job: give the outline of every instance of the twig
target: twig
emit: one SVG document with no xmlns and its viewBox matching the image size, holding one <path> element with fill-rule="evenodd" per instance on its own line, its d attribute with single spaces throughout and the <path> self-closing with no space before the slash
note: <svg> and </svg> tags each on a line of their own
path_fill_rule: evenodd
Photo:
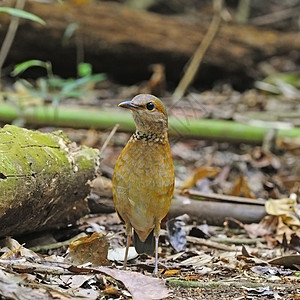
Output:
<svg viewBox="0 0 300 300">
<path fill-rule="evenodd" d="M 179 287 L 200 288 L 211 288 L 228 287 L 243 288 L 241 287 L 254 288 L 264 287 L 268 286 L 273 287 L 278 287 L 282 288 L 291 286 L 287 283 L 272 283 L 266 282 L 264 283 L 260 282 L 238 281 L 211 281 L 207 282 L 201 281 L 188 281 L 171 278 L 166 280 L 167 285 L 175 287 Z"/>
<path fill-rule="evenodd" d="M 186 241 L 194 244 L 207 246 L 208 247 L 226 251 L 239 251 L 242 249 L 234 246 L 229 246 L 222 244 L 213 241 L 195 237 L 190 236 L 186 236 Z M 160 230 L 160 235 L 163 236 L 167 236 L 167 231 L 163 229 Z"/>
<path fill-rule="evenodd" d="M 250 238 L 224 238 L 210 237 L 211 241 L 224 244 L 246 245 L 255 244 L 258 242 L 260 242 L 262 243 L 266 241 L 265 238 L 254 238 L 256 239 Z"/>
<path fill-rule="evenodd" d="M 259 26 L 266 25 L 278 22 L 288 18 L 299 16 L 300 10 L 299 12 L 299 7 L 294 7 L 278 11 L 268 14 L 250 19 L 250 23 L 253 25 Z"/>
<path fill-rule="evenodd" d="M 193 80 L 197 72 L 203 58 L 206 52 L 213 40 L 218 30 L 222 19 L 221 15 L 223 4 L 223 0 L 214 0 L 215 8 L 215 13 L 208 29 L 208 30 L 200 44 L 196 50 L 191 60 L 183 77 L 179 83 L 173 94 L 173 101 L 175 102 L 183 97 L 187 89 Z"/>
<path fill-rule="evenodd" d="M 108 136 L 104 143 L 99 152 L 99 156 L 101 156 L 101 155 L 106 148 L 111 139 L 115 133 L 119 126 L 119 124 L 116 124 Z"/>
<path fill-rule="evenodd" d="M 76 236 L 62 242 L 53 243 L 45 245 L 40 245 L 33 247 L 32 247 L 29 249 L 35 252 L 44 251 L 55 249 L 65 246 L 69 246 L 73 241 L 82 237 L 86 236 L 86 234 L 82 233 L 81 233 L 77 235 Z"/>
<path fill-rule="evenodd" d="M 261 199 L 256 199 L 243 197 L 227 195 L 212 193 L 203 193 L 196 190 L 190 189 L 182 191 L 182 194 L 196 200 L 216 201 L 229 202 L 240 204 L 246 204 L 264 206 L 266 201 Z"/>
<path fill-rule="evenodd" d="M 195 237 L 189 236 L 186 237 L 187 242 L 200 245 L 209 247 L 230 252 L 235 251 L 239 251 L 240 249 L 240 248 L 233 246 L 229 246 L 222 244 L 213 241 Z"/>
<path fill-rule="evenodd" d="M 250 0 L 239 0 L 236 17 L 237 22 L 240 23 L 247 23 L 249 17 L 250 5 Z"/>
<path fill-rule="evenodd" d="M 2 68 L 8 53 L 10 49 L 16 33 L 19 23 L 19 17 L 16 16 L 12 16 L 11 19 L 7 32 L 0 50 L 0 80 L 2 76 Z M 15 7 L 17 9 L 23 10 L 26 0 L 17 0 Z"/>
</svg>

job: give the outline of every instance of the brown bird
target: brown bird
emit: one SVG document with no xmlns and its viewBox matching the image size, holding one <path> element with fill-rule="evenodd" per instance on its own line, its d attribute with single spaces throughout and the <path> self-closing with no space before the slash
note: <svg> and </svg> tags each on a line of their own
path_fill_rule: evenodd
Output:
<svg viewBox="0 0 300 300">
<path fill-rule="evenodd" d="M 130 109 L 132 112 L 136 127 L 136 130 L 121 153 L 115 165 L 113 180 L 113 195 L 115 208 L 120 217 L 125 222 L 127 239 L 124 263 L 125 268 L 127 263 L 128 250 L 131 242 L 132 230 L 134 230 L 134 242 L 136 251 L 140 254 L 144 253 L 152 256 L 155 250 L 155 266 L 154 273 L 158 275 L 158 243 L 161 220 L 165 217 L 168 211 L 172 200 L 174 189 L 174 170 L 170 146 L 168 140 L 167 129 L 168 131 L 168 119 L 166 110 L 160 99 L 148 94 L 139 94 L 130 101 L 126 101 L 119 104 L 120 107 Z"/>
</svg>

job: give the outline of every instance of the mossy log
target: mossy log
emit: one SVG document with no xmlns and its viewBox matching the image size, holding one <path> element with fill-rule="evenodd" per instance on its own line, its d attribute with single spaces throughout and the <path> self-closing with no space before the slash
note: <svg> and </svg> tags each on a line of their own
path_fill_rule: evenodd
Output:
<svg viewBox="0 0 300 300">
<path fill-rule="evenodd" d="M 85 147 L 79 147 L 68 139 L 62 132 L 46 133 L 24 129 L 10 125 L 6 125 L 0 131 L 0 236 L 14 235 L 64 226 L 74 222 L 88 212 L 86 197 L 90 189 L 86 182 L 93 179 L 99 166 L 99 155 L 98 150 Z"/>
</svg>

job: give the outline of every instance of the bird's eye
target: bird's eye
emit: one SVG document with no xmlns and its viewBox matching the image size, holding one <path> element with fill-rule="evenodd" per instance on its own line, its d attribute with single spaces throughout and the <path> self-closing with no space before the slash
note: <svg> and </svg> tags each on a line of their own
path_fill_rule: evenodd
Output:
<svg viewBox="0 0 300 300">
<path fill-rule="evenodd" d="M 150 111 L 154 109 L 155 107 L 154 103 L 153 102 L 149 102 L 146 104 L 146 108 Z"/>
</svg>

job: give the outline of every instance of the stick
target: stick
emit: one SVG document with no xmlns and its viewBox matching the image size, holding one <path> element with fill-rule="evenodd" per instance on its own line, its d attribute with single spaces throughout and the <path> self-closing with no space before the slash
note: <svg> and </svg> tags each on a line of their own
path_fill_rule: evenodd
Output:
<svg viewBox="0 0 300 300">
<path fill-rule="evenodd" d="M 191 83 L 194 79 L 203 58 L 207 50 L 211 44 L 218 31 L 221 21 L 221 13 L 223 4 L 223 0 L 214 1 L 215 7 L 215 13 L 208 30 L 202 41 L 196 50 L 185 73 L 183 77 L 179 83 L 173 94 L 173 101 L 175 102 L 183 97 L 187 89 Z"/>
<path fill-rule="evenodd" d="M 14 39 L 19 23 L 19 17 L 13 16 L 12 15 L 8 30 L 0 50 L 0 80 L 2 76 L 2 68 L 8 53 L 10 49 Z M 17 9 L 23 10 L 26 0 L 17 0 L 15 7 Z"/>
<path fill-rule="evenodd" d="M 99 152 L 99 156 L 101 156 L 101 155 L 104 151 L 109 143 L 111 139 L 117 130 L 119 126 L 119 124 L 116 124 L 108 136 L 104 143 Z"/>
</svg>

